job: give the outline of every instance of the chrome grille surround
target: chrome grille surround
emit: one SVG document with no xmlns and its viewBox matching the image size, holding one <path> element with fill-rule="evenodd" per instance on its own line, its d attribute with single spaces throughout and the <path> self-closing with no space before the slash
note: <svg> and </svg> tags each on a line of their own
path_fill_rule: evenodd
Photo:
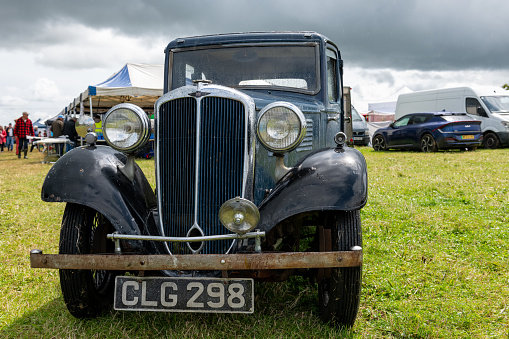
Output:
<svg viewBox="0 0 509 339">
<path fill-rule="evenodd" d="M 226 200 L 239 196 L 253 201 L 255 137 L 255 105 L 253 99 L 239 91 L 223 86 L 198 84 L 198 86 L 186 86 L 167 93 L 156 102 L 155 128 L 156 158 L 156 182 L 161 232 L 162 236 L 208 236 L 229 233 L 220 223 L 217 215 L 219 208 Z M 200 243 L 181 248 L 178 244 L 167 243 L 169 253 L 198 253 L 217 254 L 229 252 L 235 241 L 230 240 L 223 240 Z M 242 121 L 242 126 L 238 126 L 238 121 Z M 234 144 L 233 150 L 229 147 Z"/>
</svg>

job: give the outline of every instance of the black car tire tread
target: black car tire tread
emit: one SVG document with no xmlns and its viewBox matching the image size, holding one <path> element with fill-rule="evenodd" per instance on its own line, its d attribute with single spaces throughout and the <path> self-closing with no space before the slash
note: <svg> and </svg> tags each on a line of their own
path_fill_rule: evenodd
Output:
<svg viewBox="0 0 509 339">
<path fill-rule="evenodd" d="M 331 278 L 327 278 L 318 284 L 319 304 L 320 315 L 324 320 L 340 327 L 349 327 L 353 326 L 358 312 L 360 297 L 362 277 L 362 266 L 357 267 L 351 267 L 335 268 L 331 270 Z M 337 211 L 328 213 L 325 219 L 325 223 L 324 228 L 331 228 L 332 242 L 333 250 L 344 251 L 348 251 L 354 246 L 362 246 L 360 211 Z"/>
<path fill-rule="evenodd" d="M 77 318 L 88 318 L 98 316 L 105 310 L 110 308 L 113 301 L 114 275 L 112 272 L 104 271 L 95 271 L 95 273 L 105 275 L 99 291 L 95 285 L 92 270 L 64 269 L 59 270 L 61 288 L 65 303 L 70 313 Z M 60 237 L 59 254 L 88 254 L 92 253 L 90 244 L 92 228 L 96 215 L 96 211 L 87 207 L 80 205 L 68 203 L 64 212 Z"/>
<path fill-rule="evenodd" d="M 483 137 L 483 147 L 486 149 L 496 149 L 500 147 L 500 142 L 496 134 L 492 132 L 487 132 Z"/>
</svg>

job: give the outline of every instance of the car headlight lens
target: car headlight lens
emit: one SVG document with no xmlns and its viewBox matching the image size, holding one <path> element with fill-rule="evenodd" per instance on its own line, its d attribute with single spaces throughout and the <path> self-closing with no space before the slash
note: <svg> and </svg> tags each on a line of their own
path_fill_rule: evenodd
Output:
<svg viewBox="0 0 509 339">
<path fill-rule="evenodd" d="M 503 126 L 507 129 L 509 129 L 509 122 L 507 121 L 503 121 L 501 122 Z"/>
<path fill-rule="evenodd" d="M 131 104 L 119 104 L 110 109 L 106 114 L 102 125 L 104 138 L 111 147 L 122 152 L 131 153 L 141 149 L 148 140 L 150 136 L 150 121 L 146 113 L 138 106 Z"/>
<path fill-rule="evenodd" d="M 261 111 L 257 127 L 257 132 L 260 142 L 269 150 L 275 153 L 281 153 L 288 152 L 294 149 L 300 144 L 306 133 L 306 124 L 304 116 L 300 109 L 291 103 L 283 102 L 275 102 L 268 105 Z"/>
<path fill-rule="evenodd" d="M 260 218 L 259 210 L 254 203 L 244 198 L 236 197 L 225 202 L 219 209 L 219 218 L 221 223 L 230 231 L 240 234 L 244 234 L 250 231 L 256 227 Z"/>
</svg>

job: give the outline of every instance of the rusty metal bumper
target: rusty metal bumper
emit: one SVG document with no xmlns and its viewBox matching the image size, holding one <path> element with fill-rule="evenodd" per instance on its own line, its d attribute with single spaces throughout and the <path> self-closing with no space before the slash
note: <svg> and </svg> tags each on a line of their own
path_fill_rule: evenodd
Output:
<svg viewBox="0 0 509 339">
<path fill-rule="evenodd" d="M 135 255 L 95 254 L 83 255 L 61 254 L 44 254 L 39 250 L 31 250 L 30 255 L 31 268 L 77 269 L 110 270 L 261 270 L 284 269 L 320 268 L 343 267 L 356 267 L 362 265 L 363 257 L 363 251 L 359 246 L 355 250 L 349 251 L 321 252 L 297 252 L 271 253 L 203 255 Z"/>
</svg>

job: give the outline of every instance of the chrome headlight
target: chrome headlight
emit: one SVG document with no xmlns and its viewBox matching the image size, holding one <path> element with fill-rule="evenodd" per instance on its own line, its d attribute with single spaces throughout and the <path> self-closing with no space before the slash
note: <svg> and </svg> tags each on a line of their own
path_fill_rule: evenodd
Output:
<svg viewBox="0 0 509 339">
<path fill-rule="evenodd" d="M 129 103 L 125 103 L 114 106 L 106 114 L 102 124 L 103 134 L 106 141 L 111 147 L 119 151 L 129 153 L 137 151 L 147 142 L 150 136 L 150 120 L 144 110 L 137 106 Z"/>
<path fill-rule="evenodd" d="M 292 151 L 300 144 L 306 133 L 306 122 L 303 114 L 297 106 L 287 102 L 275 102 L 263 108 L 258 119 L 257 130 L 258 137 L 261 143 L 270 151 L 277 153 L 282 153 Z"/>
</svg>

